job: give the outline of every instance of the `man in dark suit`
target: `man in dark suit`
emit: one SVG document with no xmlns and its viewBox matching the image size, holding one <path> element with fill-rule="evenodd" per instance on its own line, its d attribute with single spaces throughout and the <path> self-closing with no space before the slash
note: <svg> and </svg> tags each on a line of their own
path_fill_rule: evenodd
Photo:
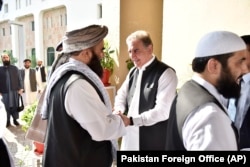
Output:
<svg viewBox="0 0 250 167">
<path fill-rule="evenodd" d="M 242 149 L 246 149 L 246 148 L 250 149 L 250 103 L 250 94 L 249 96 L 250 90 L 250 72 L 244 75 L 243 75 L 241 83 L 241 93 L 240 97 L 237 101 L 237 107 L 234 124 L 238 130 L 239 136 L 239 148 Z M 243 39 L 247 46 L 247 49 L 248 53 L 246 57 L 246 60 L 249 71 L 250 69 L 250 35 L 245 35 L 241 37 Z"/>
<path fill-rule="evenodd" d="M 20 123 L 16 120 L 19 118 L 19 113 L 17 112 L 18 100 L 18 94 L 22 94 L 23 88 L 21 76 L 19 74 L 18 68 L 15 66 L 10 64 L 10 58 L 8 54 L 7 53 L 3 53 L 1 57 L 2 58 L 3 66 L 0 66 L 0 94 L 1 94 L 3 98 L 3 102 L 5 106 L 7 113 L 7 122 L 6 127 L 10 126 L 10 118 L 12 115 L 13 121 L 13 122 L 17 127 L 19 124 Z"/>
</svg>

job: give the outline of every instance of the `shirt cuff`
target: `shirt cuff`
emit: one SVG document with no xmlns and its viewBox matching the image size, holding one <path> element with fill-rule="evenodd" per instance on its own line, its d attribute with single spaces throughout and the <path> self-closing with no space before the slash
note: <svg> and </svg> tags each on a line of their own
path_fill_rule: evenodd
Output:
<svg viewBox="0 0 250 167">
<path fill-rule="evenodd" d="M 142 126 L 143 124 L 142 119 L 140 115 L 136 116 L 133 116 L 133 120 L 134 126 Z"/>
</svg>

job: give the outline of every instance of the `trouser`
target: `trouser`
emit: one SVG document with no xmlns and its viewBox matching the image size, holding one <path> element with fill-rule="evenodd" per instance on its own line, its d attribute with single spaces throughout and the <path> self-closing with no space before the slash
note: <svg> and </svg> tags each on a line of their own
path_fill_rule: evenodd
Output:
<svg viewBox="0 0 250 167">
<path fill-rule="evenodd" d="M 19 118 L 19 113 L 17 111 L 16 107 L 12 107 L 10 108 L 6 108 L 7 116 L 7 122 L 10 122 L 10 118 L 12 115 L 13 120 L 15 120 Z"/>
</svg>

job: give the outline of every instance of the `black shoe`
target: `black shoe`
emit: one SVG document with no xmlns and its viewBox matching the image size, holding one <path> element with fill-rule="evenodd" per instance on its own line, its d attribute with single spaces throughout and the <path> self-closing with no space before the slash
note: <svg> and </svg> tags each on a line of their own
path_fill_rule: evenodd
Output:
<svg viewBox="0 0 250 167">
<path fill-rule="evenodd" d="M 10 121 L 7 121 L 6 126 L 7 127 L 11 126 Z"/>
<path fill-rule="evenodd" d="M 16 126 L 19 126 L 21 124 L 16 120 L 13 121 Z"/>
</svg>

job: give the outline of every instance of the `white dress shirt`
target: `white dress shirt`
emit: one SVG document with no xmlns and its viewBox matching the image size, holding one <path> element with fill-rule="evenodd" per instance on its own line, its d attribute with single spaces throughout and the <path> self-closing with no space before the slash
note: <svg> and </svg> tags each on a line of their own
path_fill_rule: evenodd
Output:
<svg viewBox="0 0 250 167">
<path fill-rule="evenodd" d="M 242 78 L 241 87 L 241 93 L 240 97 L 238 101 L 236 113 L 235 120 L 235 125 L 238 130 L 241 128 L 244 118 L 249 108 L 250 104 L 250 73 L 246 73 Z"/>
</svg>

